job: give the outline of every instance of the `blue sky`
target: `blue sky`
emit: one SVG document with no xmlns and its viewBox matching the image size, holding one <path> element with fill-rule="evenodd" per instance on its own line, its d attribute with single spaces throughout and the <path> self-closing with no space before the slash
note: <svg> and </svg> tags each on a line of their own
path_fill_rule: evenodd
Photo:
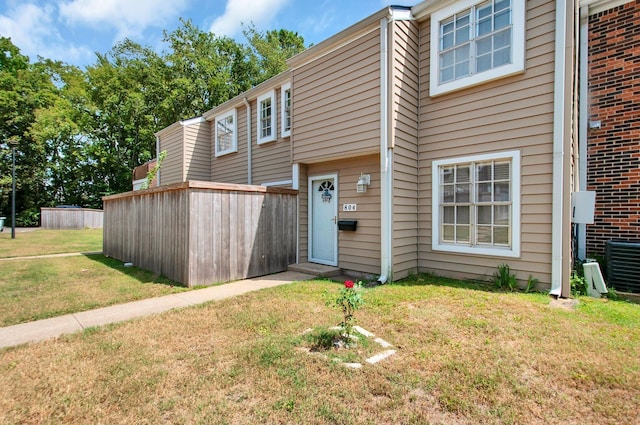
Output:
<svg viewBox="0 0 640 425">
<path fill-rule="evenodd" d="M 13 43 L 33 61 L 39 56 L 84 67 L 95 62 L 95 52 L 105 53 L 116 43 L 126 37 L 160 52 L 164 47 L 161 41 L 164 30 L 173 31 L 179 24 L 179 18 L 190 19 L 201 29 L 232 37 L 241 42 L 246 41 L 242 33 L 242 24 L 254 23 L 259 30 L 286 29 L 293 31 L 304 37 L 306 44 L 316 44 L 363 19 L 390 4 L 401 5 L 416 5 L 418 0 L 253 0 L 16 0 L 1 0 L 0 5 L 0 36 L 11 38 Z"/>
</svg>

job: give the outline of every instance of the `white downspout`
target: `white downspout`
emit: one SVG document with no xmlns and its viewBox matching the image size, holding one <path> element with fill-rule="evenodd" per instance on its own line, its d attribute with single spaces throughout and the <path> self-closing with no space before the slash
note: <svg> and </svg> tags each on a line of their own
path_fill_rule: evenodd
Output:
<svg viewBox="0 0 640 425">
<path fill-rule="evenodd" d="M 380 68 L 380 88 L 381 94 L 380 103 L 380 154 L 381 176 L 381 274 L 377 282 L 385 283 L 392 278 L 391 254 L 392 250 L 391 244 L 392 197 L 392 150 L 389 146 L 388 127 L 389 106 L 388 65 L 388 25 L 391 15 L 380 20 L 380 41 L 381 45 Z"/>
<path fill-rule="evenodd" d="M 155 145 L 156 149 L 156 160 L 157 162 L 159 160 L 160 154 L 160 140 L 159 136 L 156 136 L 156 141 Z M 159 167 L 158 168 L 156 174 L 156 180 L 157 186 L 161 186 L 160 179 L 160 175 L 161 171 Z M 156 162 L 156 168 L 159 164 Z"/>
<path fill-rule="evenodd" d="M 589 113 L 588 108 L 589 103 L 588 94 L 588 22 L 589 14 L 588 7 L 580 7 L 580 29 L 579 52 L 579 73 L 580 77 L 579 86 L 579 191 L 587 190 L 587 146 Z M 578 259 L 586 259 L 586 224 L 579 224 L 577 233 L 578 241 Z"/>
<path fill-rule="evenodd" d="M 252 138 L 251 131 L 251 107 L 249 102 L 246 97 L 243 100 L 246 107 L 247 123 L 247 163 L 248 161 L 247 168 L 248 166 L 247 173 L 247 184 L 250 185 L 252 184 L 252 141 L 251 136 Z"/>
<path fill-rule="evenodd" d="M 554 94 L 553 154 L 552 161 L 553 172 L 552 191 L 552 248 L 551 287 L 550 294 L 557 296 L 562 296 L 563 238 L 563 225 L 564 221 L 563 212 L 563 158 L 564 152 L 563 147 L 565 127 L 564 114 L 566 105 L 565 96 L 565 56 L 566 42 L 565 38 L 566 30 L 566 7 L 565 0 L 556 0 L 555 51 Z"/>
<path fill-rule="evenodd" d="M 299 259 L 300 227 L 300 198 L 299 193 L 296 197 L 296 244 L 296 264 L 299 264 Z M 292 189 L 299 191 L 299 169 L 300 167 L 298 163 L 292 164 Z"/>
</svg>

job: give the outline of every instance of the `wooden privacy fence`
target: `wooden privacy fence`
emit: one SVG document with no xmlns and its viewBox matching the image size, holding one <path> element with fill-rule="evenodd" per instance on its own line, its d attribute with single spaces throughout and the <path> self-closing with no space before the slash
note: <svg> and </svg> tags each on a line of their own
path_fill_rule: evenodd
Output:
<svg viewBox="0 0 640 425">
<path fill-rule="evenodd" d="M 103 228 L 103 210 L 83 208 L 41 208 L 41 227 L 47 229 L 72 229 L 99 228 Z"/>
<path fill-rule="evenodd" d="M 165 276 L 188 286 L 203 285 L 265 275 L 287 270 L 288 265 L 296 262 L 297 202 L 297 191 L 270 187 L 189 181 L 182 183 L 104 197 L 104 229 L 103 254 Z"/>
</svg>

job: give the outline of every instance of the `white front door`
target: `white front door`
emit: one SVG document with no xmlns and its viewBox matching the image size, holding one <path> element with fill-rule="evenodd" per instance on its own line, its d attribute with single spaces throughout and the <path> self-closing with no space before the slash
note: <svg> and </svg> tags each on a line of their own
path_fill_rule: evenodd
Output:
<svg viewBox="0 0 640 425">
<path fill-rule="evenodd" d="M 338 204 L 337 175 L 327 175 L 323 176 L 309 177 L 309 261 L 327 265 L 337 266 L 337 220 Z"/>
</svg>

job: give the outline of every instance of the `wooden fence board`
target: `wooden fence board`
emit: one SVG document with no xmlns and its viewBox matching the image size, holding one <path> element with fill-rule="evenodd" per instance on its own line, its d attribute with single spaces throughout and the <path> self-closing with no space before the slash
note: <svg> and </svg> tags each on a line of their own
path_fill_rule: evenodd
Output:
<svg viewBox="0 0 640 425">
<path fill-rule="evenodd" d="M 104 233 L 103 252 L 107 255 L 166 276 L 188 286 L 203 285 L 265 275 L 286 270 L 289 264 L 295 262 L 297 202 L 297 191 L 286 189 L 239 185 L 222 185 L 198 182 L 188 182 L 179 184 L 104 197 Z"/>
<path fill-rule="evenodd" d="M 47 229 L 72 229 L 99 228 L 103 228 L 103 210 L 90 209 L 86 208 L 41 208 L 41 227 Z"/>
</svg>

